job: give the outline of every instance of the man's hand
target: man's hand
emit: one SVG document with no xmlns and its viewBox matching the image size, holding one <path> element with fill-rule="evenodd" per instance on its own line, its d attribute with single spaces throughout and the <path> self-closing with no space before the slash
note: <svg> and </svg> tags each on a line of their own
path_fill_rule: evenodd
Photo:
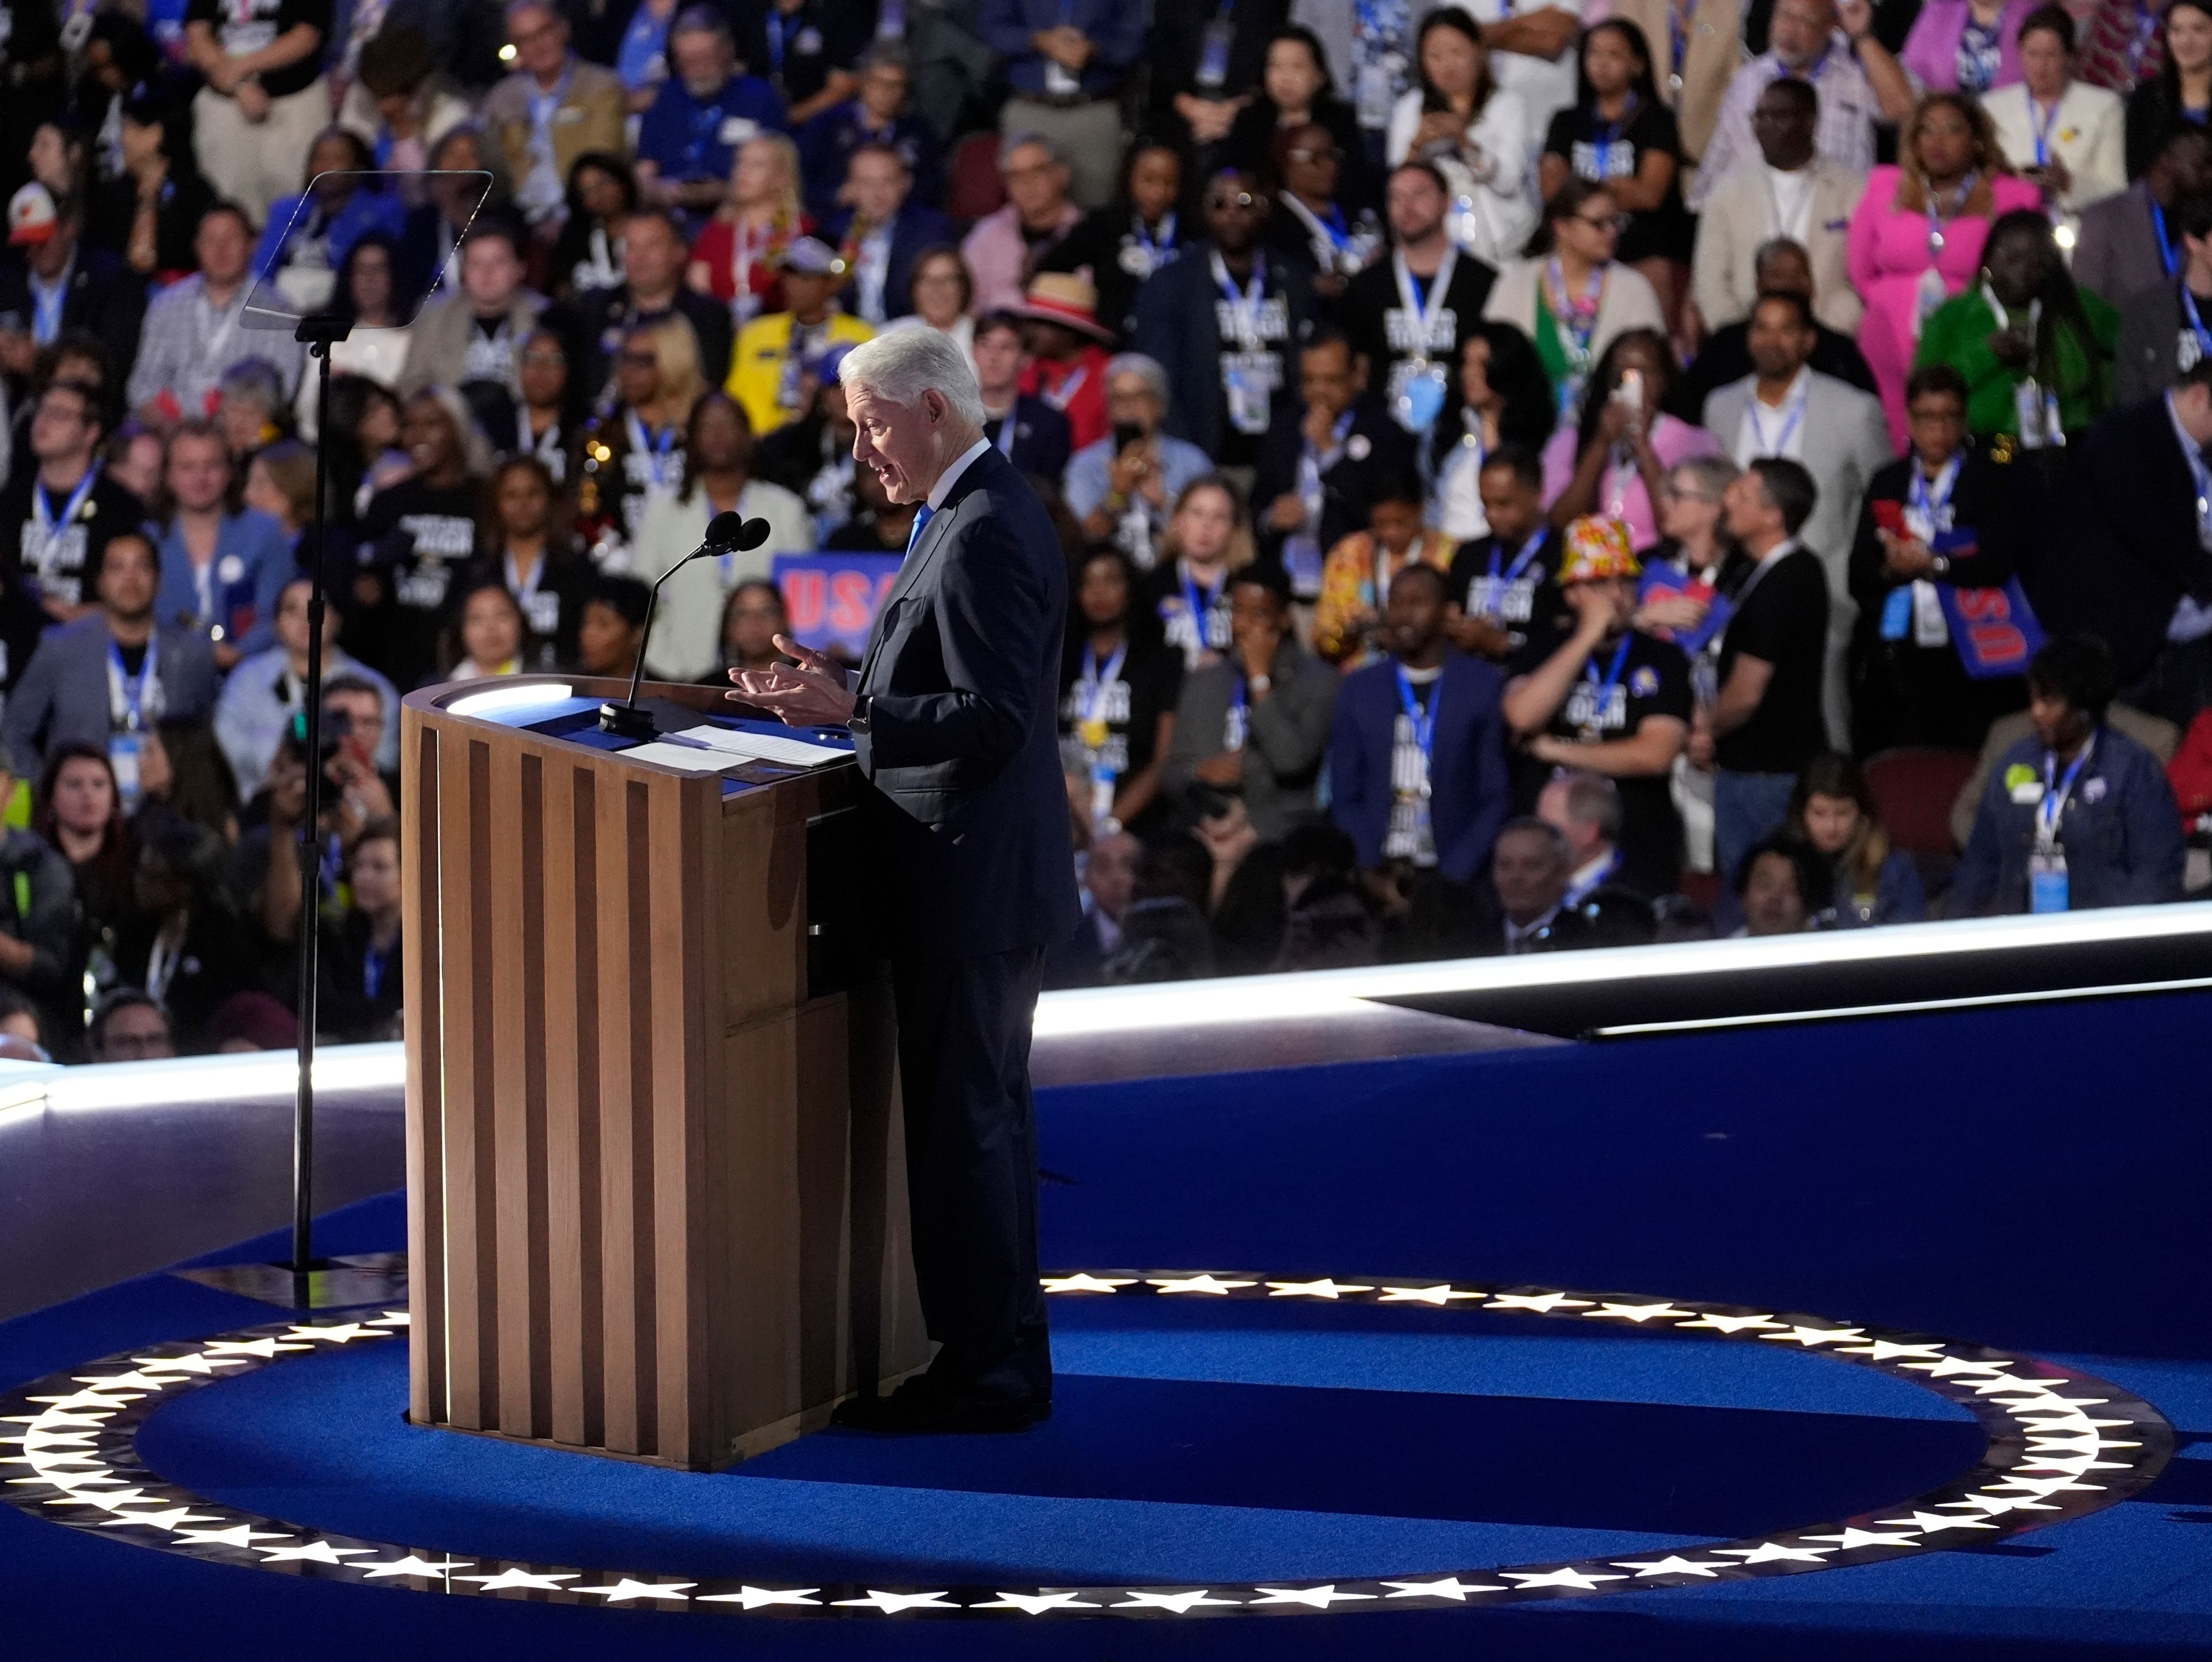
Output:
<svg viewBox="0 0 2212 1662">
<path fill-rule="evenodd" d="M 1447 626 L 1447 633 L 1457 649 L 1494 658 L 1504 657 L 1512 649 L 1509 634 L 1493 620 L 1481 615 L 1455 612 Z"/>
<path fill-rule="evenodd" d="M 1709 604 L 1681 591 L 1654 597 L 1639 609 L 1635 619 L 1636 627 L 1649 630 L 1692 631 L 1703 623 L 1709 610 Z"/>
<path fill-rule="evenodd" d="M 1715 737 L 1708 708 L 1701 706 L 1693 713 L 1686 753 L 1690 765 L 1699 771 L 1712 771 L 1715 759 Z"/>
<path fill-rule="evenodd" d="M 1602 638 L 1612 625 L 1613 615 L 1612 597 L 1593 583 L 1577 583 L 1568 585 L 1565 591 L 1569 606 L 1577 615 L 1576 637 L 1586 645 L 1593 645 Z"/>
<path fill-rule="evenodd" d="M 1306 520 L 1306 509 L 1303 500 L 1294 492 L 1285 492 L 1277 497 L 1267 510 L 1267 523 L 1271 530 L 1293 533 L 1302 529 Z"/>
<path fill-rule="evenodd" d="M 261 84 L 258 81 L 240 83 L 233 95 L 240 112 L 247 121 L 258 124 L 266 119 L 271 106 L 270 97 Z"/>
<path fill-rule="evenodd" d="M 1194 764 L 1193 775 L 1200 782 L 1211 786 L 1229 788 L 1240 786 L 1243 779 L 1243 751 L 1223 751 Z"/>
<path fill-rule="evenodd" d="M 1874 23 L 1874 9 L 1870 0 L 1839 0 L 1835 9 L 1838 20 L 1848 36 L 1855 41 L 1872 30 Z"/>
<path fill-rule="evenodd" d="M 1932 570 L 1933 556 L 1929 546 L 1916 538 L 1901 537 L 1886 530 L 1879 530 L 1878 533 L 1885 549 L 1887 567 L 1891 575 L 1914 579 L 1926 575 Z"/>
<path fill-rule="evenodd" d="M 788 725 L 843 725 L 849 721 L 857 700 L 848 686 L 844 670 L 826 657 L 780 634 L 774 640 L 778 651 L 794 663 L 763 670 L 732 670 L 729 674 L 738 690 L 725 695 L 732 701 L 763 707 Z"/>
</svg>

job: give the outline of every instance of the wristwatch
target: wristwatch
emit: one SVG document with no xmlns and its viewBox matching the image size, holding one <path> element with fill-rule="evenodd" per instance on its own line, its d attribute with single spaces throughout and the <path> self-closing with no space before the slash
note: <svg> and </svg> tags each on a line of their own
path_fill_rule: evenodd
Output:
<svg viewBox="0 0 2212 1662">
<path fill-rule="evenodd" d="M 859 695 L 846 725 L 850 731 L 866 732 L 870 731 L 870 718 L 872 703 L 872 694 L 863 693 Z"/>
<path fill-rule="evenodd" d="M 1948 556 L 1940 554 L 1931 555 L 1930 566 L 1931 574 L 1938 576 L 1947 575 L 1950 572 L 1951 562 Z"/>
</svg>

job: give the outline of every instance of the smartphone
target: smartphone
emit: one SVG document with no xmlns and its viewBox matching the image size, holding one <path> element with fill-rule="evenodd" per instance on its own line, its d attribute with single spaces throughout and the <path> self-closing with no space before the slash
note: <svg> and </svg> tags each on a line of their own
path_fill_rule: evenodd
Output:
<svg viewBox="0 0 2212 1662">
<path fill-rule="evenodd" d="M 1133 445 L 1141 443 L 1146 436 L 1144 429 L 1135 423 L 1116 422 L 1113 428 L 1114 453 L 1118 456 Z"/>
<path fill-rule="evenodd" d="M 1612 402 L 1640 411 L 1644 402 L 1644 379 L 1640 368 L 1632 366 L 1623 370 L 1611 397 Z"/>
</svg>

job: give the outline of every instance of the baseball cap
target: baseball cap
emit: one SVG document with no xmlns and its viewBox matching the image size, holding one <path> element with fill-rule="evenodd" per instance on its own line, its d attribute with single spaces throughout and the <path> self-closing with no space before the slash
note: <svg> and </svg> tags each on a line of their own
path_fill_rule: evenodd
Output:
<svg viewBox="0 0 2212 1662">
<path fill-rule="evenodd" d="M 34 180 L 21 187 L 10 199 L 8 210 L 9 241 L 12 246 L 41 245 L 55 235 L 59 216 L 55 201 L 46 185 Z"/>
</svg>

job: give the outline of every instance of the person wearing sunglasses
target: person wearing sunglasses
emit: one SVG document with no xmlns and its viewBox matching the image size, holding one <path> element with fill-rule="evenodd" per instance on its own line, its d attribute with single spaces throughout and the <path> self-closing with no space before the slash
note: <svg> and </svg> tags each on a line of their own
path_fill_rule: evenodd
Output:
<svg viewBox="0 0 2212 1662">
<path fill-rule="evenodd" d="M 1666 331 L 1660 299 L 1645 276 L 1615 258 L 1626 218 L 1612 190 L 1602 182 L 1572 177 L 1552 197 L 1528 256 L 1506 265 L 1492 290 L 1483 316 L 1513 325 L 1528 334 L 1552 382 L 1563 422 L 1578 420 L 1584 386 L 1595 363 L 1618 336 L 1632 327 Z"/>
</svg>

